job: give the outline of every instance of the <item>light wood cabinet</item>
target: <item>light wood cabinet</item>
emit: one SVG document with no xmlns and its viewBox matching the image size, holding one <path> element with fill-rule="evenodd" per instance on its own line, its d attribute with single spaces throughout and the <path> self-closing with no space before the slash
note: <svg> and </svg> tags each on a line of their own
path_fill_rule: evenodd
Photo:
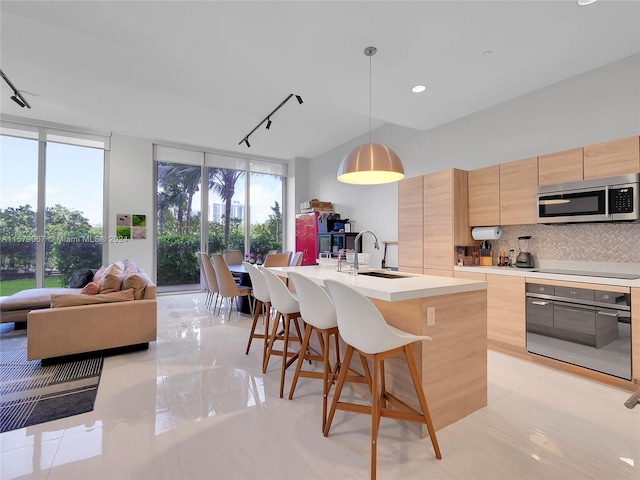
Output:
<svg viewBox="0 0 640 480">
<path fill-rule="evenodd" d="M 507 351 L 510 347 L 526 350 L 526 331 L 525 316 L 526 312 L 525 289 L 525 277 L 497 274 L 487 274 L 488 289 L 487 294 L 487 334 L 489 347 L 500 349 L 506 346 Z"/>
<path fill-rule="evenodd" d="M 640 288 L 631 288 L 631 310 L 632 314 L 631 327 L 632 338 L 631 340 L 632 344 L 631 348 L 632 352 L 632 364 L 633 368 L 632 375 L 635 383 L 640 384 Z"/>
<path fill-rule="evenodd" d="M 454 272 L 454 276 L 455 278 L 459 278 L 480 281 L 486 281 L 486 274 L 482 273 L 469 272 L 456 270 Z"/>
<path fill-rule="evenodd" d="M 534 157 L 500 165 L 500 225 L 535 224 L 537 219 L 536 210 L 536 189 L 538 181 L 538 157 Z"/>
<path fill-rule="evenodd" d="M 445 274 L 451 277 L 456 262 L 455 245 L 471 245 L 475 243 L 471 237 L 467 213 L 468 208 L 467 193 L 467 172 L 456 169 L 450 169 L 444 171 L 428 174 L 423 177 L 423 262 L 424 272 L 428 274 Z"/>
<path fill-rule="evenodd" d="M 538 156 L 538 185 L 549 185 L 583 180 L 583 148 L 577 148 L 569 150 Z"/>
<path fill-rule="evenodd" d="M 472 170 L 468 172 L 468 220 L 470 226 L 487 226 L 500 225 L 500 165 L 493 166 Z"/>
<path fill-rule="evenodd" d="M 640 137 L 635 136 L 627 138 L 606 142 L 584 147 L 584 179 L 594 179 L 640 172 Z"/>
<path fill-rule="evenodd" d="M 398 262 L 399 270 L 414 273 L 422 273 L 423 263 L 423 176 L 401 180 L 398 185 Z"/>
</svg>

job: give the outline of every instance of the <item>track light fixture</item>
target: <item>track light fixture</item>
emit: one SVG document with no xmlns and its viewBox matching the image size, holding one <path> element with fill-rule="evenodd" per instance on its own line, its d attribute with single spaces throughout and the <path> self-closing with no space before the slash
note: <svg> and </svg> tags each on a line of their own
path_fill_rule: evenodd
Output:
<svg viewBox="0 0 640 480">
<path fill-rule="evenodd" d="M 273 114 L 279 110 L 291 97 L 295 96 L 299 104 L 303 104 L 303 100 L 301 96 L 296 94 L 291 93 L 272 111 L 237 144 L 240 145 L 244 142 L 247 147 L 251 147 L 248 140 L 251 134 L 252 134 L 263 124 L 267 121 L 266 128 L 268 131 L 271 126 L 272 122 L 270 118 Z"/>
<path fill-rule="evenodd" d="M 16 88 L 2 71 L 0 69 L 0 75 L 5 81 L 13 91 L 14 95 L 10 98 L 23 108 L 26 107 L 30 109 L 31 107 L 27 101 Z"/>
</svg>

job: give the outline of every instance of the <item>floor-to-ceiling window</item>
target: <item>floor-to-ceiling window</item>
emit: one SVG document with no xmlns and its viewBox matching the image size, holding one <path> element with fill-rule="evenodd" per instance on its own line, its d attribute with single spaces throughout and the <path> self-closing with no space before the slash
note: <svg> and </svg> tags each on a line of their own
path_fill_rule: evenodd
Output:
<svg viewBox="0 0 640 480">
<path fill-rule="evenodd" d="M 108 146 L 108 138 L 89 134 L 64 132 L 35 126 L 15 125 L 3 122 L 0 140 L 0 295 L 5 296 L 27 288 L 67 286 L 72 273 L 81 268 L 99 268 L 102 262 L 105 239 L 103 229 L 103 197 L 105 150 Z"/>
<path fill-rule="evenodd" d="M 210 253 L 223 253 L 227 250 L 240 250 L 245 257 L 257 260 L 273 250 L 282 251 L 284 223 L 283 218 L 284 181 L 287 173 L 286 164 L 191 150 L 159 145 L 155 145 L 154 152 L 157 168 L 157 246 L 158 286 L 161 291 L 167 291 L 199 287 L 200 273 L 196 252 L 200 250 Z"/>
</svg>

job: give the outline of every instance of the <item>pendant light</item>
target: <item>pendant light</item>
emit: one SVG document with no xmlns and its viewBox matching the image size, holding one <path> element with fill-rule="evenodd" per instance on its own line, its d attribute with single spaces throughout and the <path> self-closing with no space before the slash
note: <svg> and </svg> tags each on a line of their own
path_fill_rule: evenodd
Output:
<svg viewBox="0 0 640 480">
<path fill-rule="evenodd" d="M 401 180 L 404 176 L 404 170 L 401 160 L 393 150 L 384 145 L 371 142 L 371 58 L 378 50 L 374 47 L 367 47 L 364 51 L 365 55 L 369 57 L 370 67 L 369 104 L 369 118 L 370 122 L 369 135 L 369 143 L 357 147 L 347 154 L 342 161 L 337 172 L 337 179 L 344 183 L 367 185 L 390 183 Z"/>
</svg>

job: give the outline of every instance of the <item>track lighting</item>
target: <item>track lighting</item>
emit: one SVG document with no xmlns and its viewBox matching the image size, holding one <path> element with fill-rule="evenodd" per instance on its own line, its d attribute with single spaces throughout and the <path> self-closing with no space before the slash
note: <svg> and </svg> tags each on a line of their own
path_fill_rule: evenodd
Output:
<svg viewBox="0 0 640 480">
<path fill-rule="evenodd" d="M 279 110 L 291 97 L 295 96 L 299 104 L 303 104 L 303 98 L 299 95 L 291 93 L 271 112 L 252 130 L 237 144 L 240 145 L 244 142 L 249 148 L 250 145 L 248 140 L 251 134 L 252 134 L 263 124 L 267 121 L 266 128 L 268 131 L 271 126 L 272 122 L 270 118 L 273 114 Z"/>
<path fill-rule="evenodd" d="M 25 106 L 30 109 L 31 107 L 27 101 L 16 88 L 2 71 L 0 69 L 0 75 L 5 81 L 13 91 L 14 95 L 10 98 L 19 105 L 24 108 Z"/>
</svg>

